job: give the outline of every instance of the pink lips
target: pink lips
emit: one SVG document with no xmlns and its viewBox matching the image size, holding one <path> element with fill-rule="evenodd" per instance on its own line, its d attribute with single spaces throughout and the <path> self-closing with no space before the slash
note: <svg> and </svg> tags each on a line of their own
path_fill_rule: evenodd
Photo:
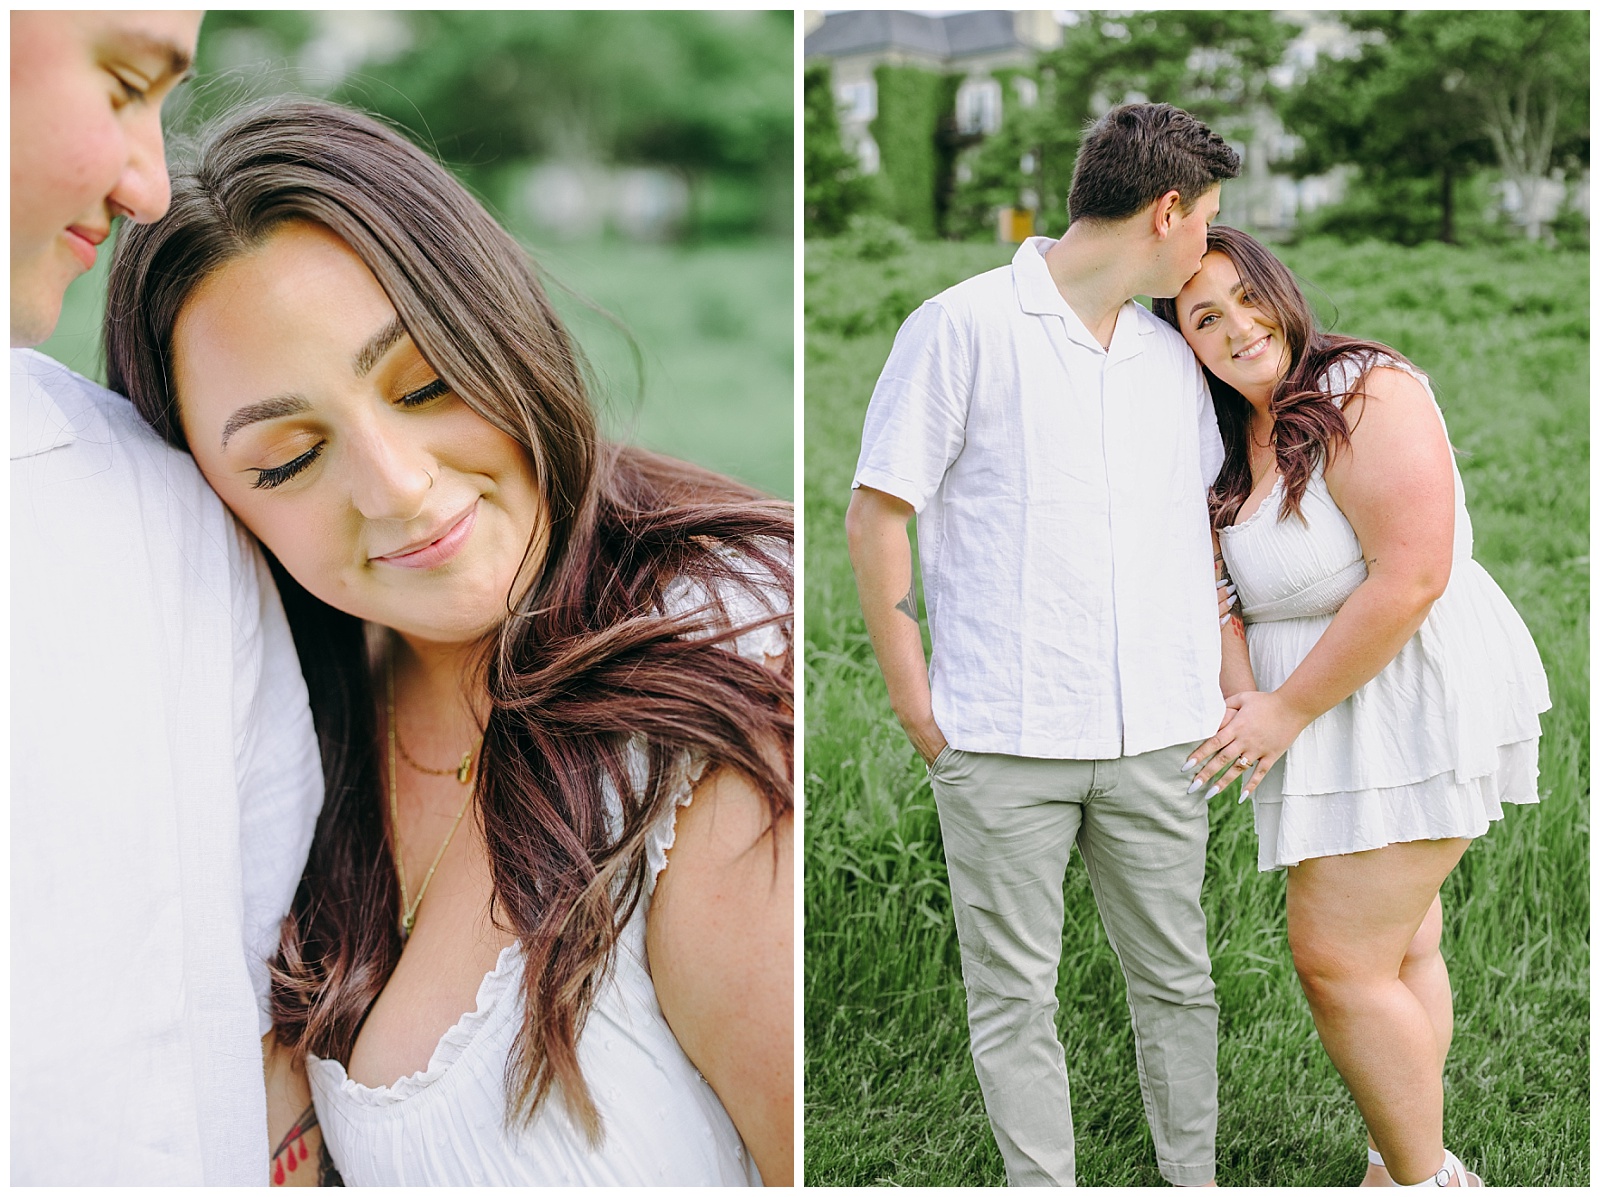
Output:
<svg viewBox="0 0 1600 1197">
<path fill-rule="evenodd" d="M 372 561 L 408 569 L 432 569 L 454 558 L 466 544 L 474 527 L 479 504 L 476 500 L 469 509 L 457 518 L 436 538 L 409 550 L 372 558 Z"/>
<path fill-rule="evenodd" d="M 79 226 L 71 226 L 65 230 L 68 246 L 84 265 L 86 269 L 93 269 L 97 256 L 96 246 L 105 239 L 106 233 L 85 229 Z"/>
</svg>

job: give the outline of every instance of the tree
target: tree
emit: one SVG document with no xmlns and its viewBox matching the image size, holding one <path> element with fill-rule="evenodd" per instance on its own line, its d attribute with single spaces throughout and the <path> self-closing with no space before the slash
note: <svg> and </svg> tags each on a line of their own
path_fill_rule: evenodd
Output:
<svg viewBox="0 0 1600 1197">
<path fill-rule="evenodd" d="M 339 39 L 332 13 L 222 11 L 209 14 L 201 40 L 201 68 L 234 67 L 239 78 L 205 91 L 194 108 L 198 116 L 237 100 L 241 92 L 311 87 L 390 119 L 410 131 L 480 194 L 496 201 L 532 158 L 554 158 L 605 165 L 655 165 L 679 172 L 688 184 L 699 228 L 730 232 L 789 231 L 793 213 L 793 12 L 410 10 L 386 17 L 395 35 L 357 55 L 348 74 L 334 84 L 302 71 L 308 48 Z"/>
<path fill-rule="evenodd" d="M 1566 11 L 1409 11 L 1347 13 L 1344 22 L 1363 39 L 1360 52 L 1352 57 L 1321 60 L 1288 99 L 1283 110 L 1286 125 L 1303 139 L 1304 147 L 1292 166 L 1298 175 L 1319 173 L 1340 162 L 1358 166 L 1367 185 L 1382 187 L 1413 179 L 1434 179 L 1436 186 L 1435 224 L 1440 241 L 1456 240 L 1454 188 L 1463 176 L 1497 163 L 1523 196 L 1522 213 L 1537 213 L 1532 190 L 1558 155 L 1587 163 L 1588 87 L 1588 13 Z"/>
<path fill-rule="evenodd" d="M 842 143 L 836 101 L 832 92 L 831 71 L 825 64 L 807 67 L 804 76 L 804 215 L 807 235 L 832 236 L 842 232 L 850 217 L 866 204 L 868 188 L 858 172 L 856 159 Z"/>
<path fill-rule="evenodd" d="M 1062 47 L 1041 55 L 1036 66 L 1041 100 L 1031 109 L 1008 101 L 1001 130 L 982 145 L 966 162 L 970 177 L 960 190 L 957 205 L 970 221 L 975 211 L 1025 187 L 1035 192 L 1049 227 L 1065 228 L 1072 167 L 1084 127 L 1116 104 L 1135 99 L 1172 103 L 1193 113 L 1223 136 L 1241 142 L 1253 133 L 1261 110 L 1277 100 L 1268 72 L 1281 60 L 1293 29 L 1268 11 L 1166 11 L 1079 12 L 1076 23 L 1065 29 Z M 1024 159 L 1034 168 L 1031 173 L 1021 169 Z"/>
</svg>

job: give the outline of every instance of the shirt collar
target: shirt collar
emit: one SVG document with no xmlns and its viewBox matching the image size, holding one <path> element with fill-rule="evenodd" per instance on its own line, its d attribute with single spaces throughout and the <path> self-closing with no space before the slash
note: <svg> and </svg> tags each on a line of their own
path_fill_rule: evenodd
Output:
<svg viewBox="0 0 1600 1197">
<path fill-rule="evenodd" d="M 1061 294 L 1046 264 L 1044 255 L 1056 243 L 1054 238 L 1038 236 L 1026 239 L 1018 248 L 1012 262 L 1018 302 L 1024 312 L 1034 315 L 1053 315 L 1061 317 L 1070 340 L 1105 354 L 1113 360 L 1136 355 L 1141 351 L 1137 338 L 1155 331 L 1141 317 L 1139 305 L 1131 299 L 1122 306 L 1109 349 L 1099 343 Z"/>
<path fill-rule="evenodd" d="M 75 443 L 77 436 L 67 415 L 57 404 L 47 389 L 46 374 L 64 369 L 51 359 L 32 350 L 13 350 L 11 357 L 11 425 L 10 458 L 15 461 Z"/>
</svg>

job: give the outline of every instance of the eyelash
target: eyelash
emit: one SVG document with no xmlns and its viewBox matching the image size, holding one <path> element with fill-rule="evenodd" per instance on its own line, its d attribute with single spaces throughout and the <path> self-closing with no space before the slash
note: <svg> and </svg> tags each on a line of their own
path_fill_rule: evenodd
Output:
<svg viewBox="0 0 1600 1197">
<path fill-rule="evenodd" d="M 1216 313 L 1208 313 L 1199 320 L 1196 326 L 1197 330 L 1202 330 L 1208 327 L 1210 322 L 1218 317 Z M 1245 292 L 1240 295 L 1241 302 L 1249 306 L 1256 306 L 1255 296 L 1251 293 Z"/>
<path fill-rule="evenodd" d="M 114 78 L 124 94 L 124 103 L 135 103 L 142 102 L 148 98 L 148 92 L 131 84 L 119 75 L 113 74 Z"/>
<path fill-rule="evenodd" d="M 418 389 L 403 396 L 397 401 L 400 406 L 410 408 L 419 407 L 437 398 L 449 393 L 451 388 L 443 379 L 435 379 L 434 381 Z"/>
<path fill-rule="evenodd" d="M 302 455 L 281 466 L 255 468 L 257 478 L 253 486 L 257 489 L 271 489 L 283 485 L 312 465 L 321 455 L 324 445 L 320 443 Z M 397 402 L 401 407 L 412 408 L 420 407 L 450 392 L 450 386 L 441 379 L 436 379 L 423 387 L 400 397 Z"/>
<path fill-rule="evenodd" d="M 257 489 L 271 489 L 279 486 L 293 478 L 314 463 L 321 455 L 324 445 L 320 443 L 302 455 L 281 466 L 276 467 L 256 468 L 257 479 L 253 486 Z"/>
</svg>

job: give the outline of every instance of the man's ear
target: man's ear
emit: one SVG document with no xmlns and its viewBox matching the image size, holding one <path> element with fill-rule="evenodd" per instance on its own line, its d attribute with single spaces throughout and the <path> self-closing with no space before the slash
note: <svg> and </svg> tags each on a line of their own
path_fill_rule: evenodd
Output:
<svg viewBox="0 0 1600 1197">
<path fill-rule="evenodd" d="M 1178 220 L 1183 215 L 1179 192 L 1175 188 L 1159 196 L 1154 202 L 1151 209 L 1151 227 L 1154 234 L 1159 240 L 1164 240 Z"/>
</svg>

